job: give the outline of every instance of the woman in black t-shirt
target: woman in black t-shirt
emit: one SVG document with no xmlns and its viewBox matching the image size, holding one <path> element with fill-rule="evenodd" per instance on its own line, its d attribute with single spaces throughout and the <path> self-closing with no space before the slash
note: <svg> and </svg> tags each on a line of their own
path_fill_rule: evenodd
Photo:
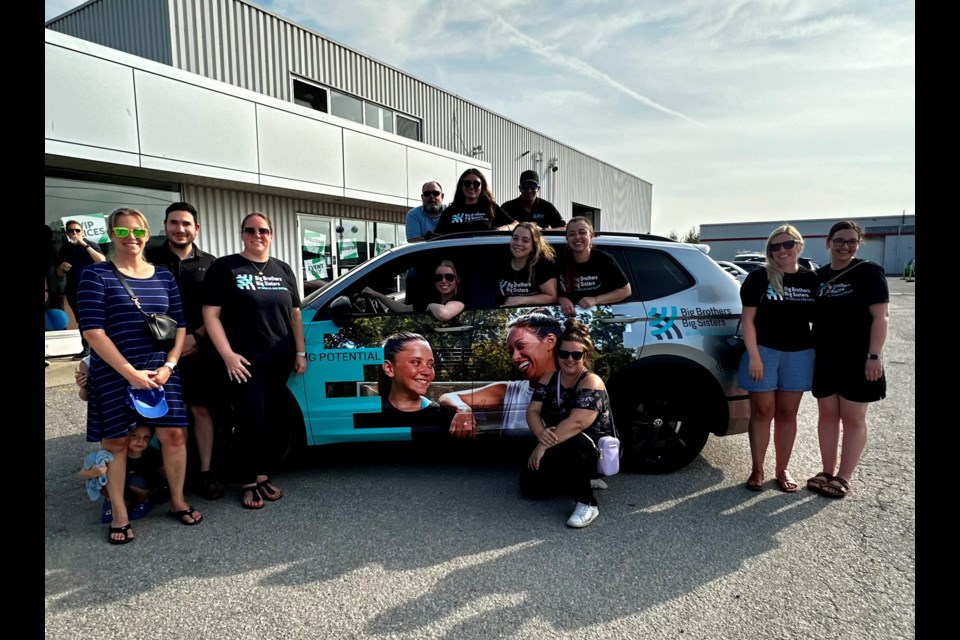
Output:
<svg viewBox="0 0 960 640">
<path fill-rule="evenodd" d="M 771 422 L 773 427 L 776 462 L 776 478 L 779 488 L 785 492 L 795 492 L 798 486 L 787 469 L 797 431 L 797 414 L 803 393 L 812 388 L 814 359 L 813 340 L 810 324 L 813 318 L 816 278 L 814 273 L 799 266 L 798 260 L 804 245 L 799 231 L 791 225 L 783 225 L 771 232 L 766 244 L 764 269 L 756 269 L 748 275 L 741 288 L 743 338 L 747 349 L 741 359 L 738 376 L 738 384 L 749 393 L 751 412 L 749 427 L 752 469 L 745 487 L 755 491 L 761 490 L 764 482 L 764 459 L 770 440 Z"/>
<path fill-rule="evenodd" d="M 828 497 L 841 498 L 848 494 L 850 481 L 867 441 L 866 415 L 869 404 L 886 397 L 886 383 L 882 355 L 888 328 L 889 289 L 883 268 L 875 263 L 855 257 L 864 235 L 856 222 L 844 221 L 832 225 L 826 243 L 831 262 L 817 271 L 819 283 L 814 330 L 816 357 L 813 389 L 818 405 L 818 433 L 823 470 L 807 482 L 808 488 Z"/>
<path fill-rule="evenodd" d="M 503 257 L 498 265 L 498 280 L 497 301 L 499 306 L 510 307 L 554 304 L 557 300 L 557 269 L 555 263 L 556 254 L 550 244 L 545 241 L 537 225 L 530 222 L 521 222 L 514 230 L 510 241 L 508 254 Z"/>
<path fill-rule="evenodd" d="M 270 480 L 266 472 L 267 460 L 264 455 L 269 430 L 287 418 L 281 412 L 294 401 L 286 383 L 292 370 L 301 375 L 307 368 L 304 331 L 301 316 L 299 290 L 294 272 L 288 264 L 269 255 L 273 234 L 272 223 L 264 213 L 250 213 L 241 222 L 241 237 L 244 249 L 240 253 L 218 258 L 209 269 L 204 279 L 203 320 L 209 336 L 224 362 L 229 379 L 229 391 L 239 425 L 241 469 L 246 481 L 242 486 L 241 505 L 248 509 L 261 509 L 266 501 L 279 500 L 283 494 Z"/>
<path fill-rule="evenodd" d="M 611 255 L 592 247 L 592 241 L 596 234 L 592 224 L 586 217 L 578 216 L 571 219 L 566 228 L 567 246 L 560 260 L 560 294 L 558 300 L 565 315 L 574 315 L 577 306 L 583 309 L 589 309 L 597 305 L 612 304 L 623 300 L 631 295 L 631 287 L 626 276 Z"/>
<path fill-rule="evenodd" d="M 437 225 L 435 233 L 442 234 L 461 232 L 493 230 L 512 230 L 518 223 L 497 204 L 487 185 L 486 179 L 478 169 L 468 168 L 459 178 L 456 189 L 453 204 L 443 211 Z"/>
</svg>

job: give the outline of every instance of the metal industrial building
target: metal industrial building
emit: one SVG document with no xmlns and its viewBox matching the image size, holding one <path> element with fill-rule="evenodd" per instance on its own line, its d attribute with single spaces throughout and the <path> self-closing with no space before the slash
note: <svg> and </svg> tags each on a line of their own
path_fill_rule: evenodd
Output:
<svg viewBox="0 0 960 640">
<path fill-rule="evenodd" d="M 746 252 L 763 252 L 769 234 L 780 225 L 787 223 L 796 227 L 804 239 L 803 255 L 812 259 L 821 265 L 830 262 L 825 245 L 830 228 L 839 218 L 808 220 L 787 220 L 763 222 L 706 224 L 700 225 L 700 241 L 710 246 L 710 256 L 717 260 L 731 260 L 736 254 Z M 857 257 L 867 259 L 883 266 L 887 274 L 899 274 L 903 272 L 904 266 L 915 258 L 915 215 L 902 215 L 889 216 L 846 218 L 857 223 L 864 232 L 864 241 L 857 253 Z"/>
<path fill-rule="evenodd" d="M 80 218 L 90 238 L 105 243 L 101 216 L 120 206 L 132 206 L 146 213 L 156 242 L 161 241 L 163 212 L 168 203 L 186 199 L 201 210 L 199 246 L 219 256 L 239 251 L 239 219 L 256 209 L 270 214 L 277 228 L 273 254 L 298 268 L 303 290 L 332 278 L 387 247 L 403 242 L 404 212 L 420 203 L 420 187 L 427 180 L 440 180 L 450 202 L 458 176 L 469 166 L 483 170 L 499 203 L 516 197 L 519 172 L 532 168 L 541 174 L 542 193 L 564 216 L 587 215 L 600 230 L 650 232 L 652 184 L 244 0 L 91 0 L 45 24 L 45 232 L 49 236 L 47 276 L 52 306 L 67 309 L 58 294 L 65 283 L 54 271 L 66 219 Z M 80 349 L 72 318 L 66 331 L 47 331 L 47 354 L 55 355 Z"/>
</svg>

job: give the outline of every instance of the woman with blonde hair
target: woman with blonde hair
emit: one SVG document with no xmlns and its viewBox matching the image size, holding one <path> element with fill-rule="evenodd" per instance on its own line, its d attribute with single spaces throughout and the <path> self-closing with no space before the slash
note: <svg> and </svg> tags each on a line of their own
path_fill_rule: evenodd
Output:
<svg viewBox="0 0 960 640">
<path fill-rule="evenodd" d="M 115 250 L 112 259 L 85 268 L 78 289 L 78 304 L 84 336 L 92 347 L 87 382 L 87 442 L 102 442 L 102 447 L 113 455 L 113 463 L 109 465 L 107 489 L 112 506 L 112 521 L 108 536 L 109 544 L 124 544 L 134 540 L 123 496 L 127 471 L 126 463 L 131 431 L 139 425 L 155 427 L 169 481 L 172 517 L 184 525 L 197 525 L 203 520 L 202 515 L 186 503 L 183 492 L 187 458 L 185 432 L 188 423 L 176 366 L 184 343 L 186 328 L 179 291 L 172 273 L 164 268 L 156 268 L 145 260 L 144 249 L 150 237 L 146 217 L 137 209 L 119 208 L 111 213 L 107 222 L 107 232 Z M 148 330 L 141 311 L 145 313 L 167 314 L 178 323 L 173 346 L 157 343 Z M 141 391 L 161 389 L 167 410 L 150 417 L 142 415 L 128 405 L 128 397 Z M 124 281 L 136 297 L 136 303 L 124 286 Z"/>
<path fill-rule="evenodd" d="M 776 462 L 775 476 L 780 489 L 785 492 L 796 492 L 798 486 L 788 469 L 797 430 L 797 414 L 803 393 L 812 389 L 814 362 L 813 337 L 811 327 L 817 283 L 816 274 L 799 266 L 798 259 L 804 246 L 801 234 L 793 225 L 785 224 L 773 230 L 766 243 L 764 269 L 754 270 L 748 275 L 741 288 L 743 334 L 746 350 L 741 359 L 738 375 L 738 384 L 749 393 L 751 412 L 749 427 L 752 468 L 746 487 L 755 491 L 761 490 L 764 482 L 764 461 L 769 442 L 772 422 Z"/>
<path fill-rule="evenodd" d="M 557 280 L 556 253 L 543 236 L 538 226 L 531 222 L 521 222 L 514 228 L 507 254 L 498 265 L 498 282 L 497 299 L 499 306 L 510 307 L 554 304 L 557 300 Z"/>
</svg>

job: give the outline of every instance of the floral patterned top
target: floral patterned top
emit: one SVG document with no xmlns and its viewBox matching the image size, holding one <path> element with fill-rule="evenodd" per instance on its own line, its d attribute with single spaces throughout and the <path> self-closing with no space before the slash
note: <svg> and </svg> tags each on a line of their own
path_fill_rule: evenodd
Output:
<svg viewBox="0 0 960 640">
<path fill-rule="evenodd" d="M 583 432 L 591 437 L 596 442 L 601 436 L 617 436 L 610 407 L 609 397 L 606 390 L 584 389 L 578 388 L 583 378 L 591 372 L 585 370 L 570 389 L 559 385 L 560 372 L 556 370 L 546 384 L 538 383 L 534 384 L 532 401 L 542 402 L 541 416 L 546 427 L 554 427 L 567 418 L 572 410 L 578 408 L 598 411 L 597 418 Z"/>
</svg>

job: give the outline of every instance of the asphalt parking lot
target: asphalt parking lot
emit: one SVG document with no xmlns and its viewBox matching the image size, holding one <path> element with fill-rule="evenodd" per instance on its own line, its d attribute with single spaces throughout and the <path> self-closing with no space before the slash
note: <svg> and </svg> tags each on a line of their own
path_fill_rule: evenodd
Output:
<svg viewBox="0 0 960 640">
<path fill-rule="evenodd" d="M 663 476 L 619 475 L 609 480 L 610 490 L 598 492 L 601 515 L 593 525 L 580 531 L 563 526 L 573 504 L 563 499 L 531 504 L 518 496 L 516 452 L 498 449 L 419 449 L 407 444 L 317 450 L 299 467 L 275 478 L 287 495 L 256 513 L 241 509 L 237 486 L 215 503 L 187 496 L 206 515 L 203 525 L 187 528 L 164 516 L 166 504 L 133 525 L 138 541 L 121 547 L 108 546 L 97 503 L 90 503 L 76 474 L 83 456 L 97 445 L 84 442 L 84 404 L 77 399 L 69 363 L 51 366 L 45 396 L 45 638 L 429 638 L 462 639 L 517 638 L 891 639 L 915 637 L 915 284 L 891 277 L 891 323 L 884 354 L 889 396 L 869 409 L 869 442 L 846 499 L 832 501 L 803 489 L 791 495 L 775 489 L 771 448 L 765 490 L 756 494 L 743 489 L 750 467 L 747 437 L 711 438 L 700 457 L 685 469 Z M 801 483 L 819 470 L 815 401 L 807 394 L 800 407 L 800 431 L 790 469 Z"/>
</svg>

